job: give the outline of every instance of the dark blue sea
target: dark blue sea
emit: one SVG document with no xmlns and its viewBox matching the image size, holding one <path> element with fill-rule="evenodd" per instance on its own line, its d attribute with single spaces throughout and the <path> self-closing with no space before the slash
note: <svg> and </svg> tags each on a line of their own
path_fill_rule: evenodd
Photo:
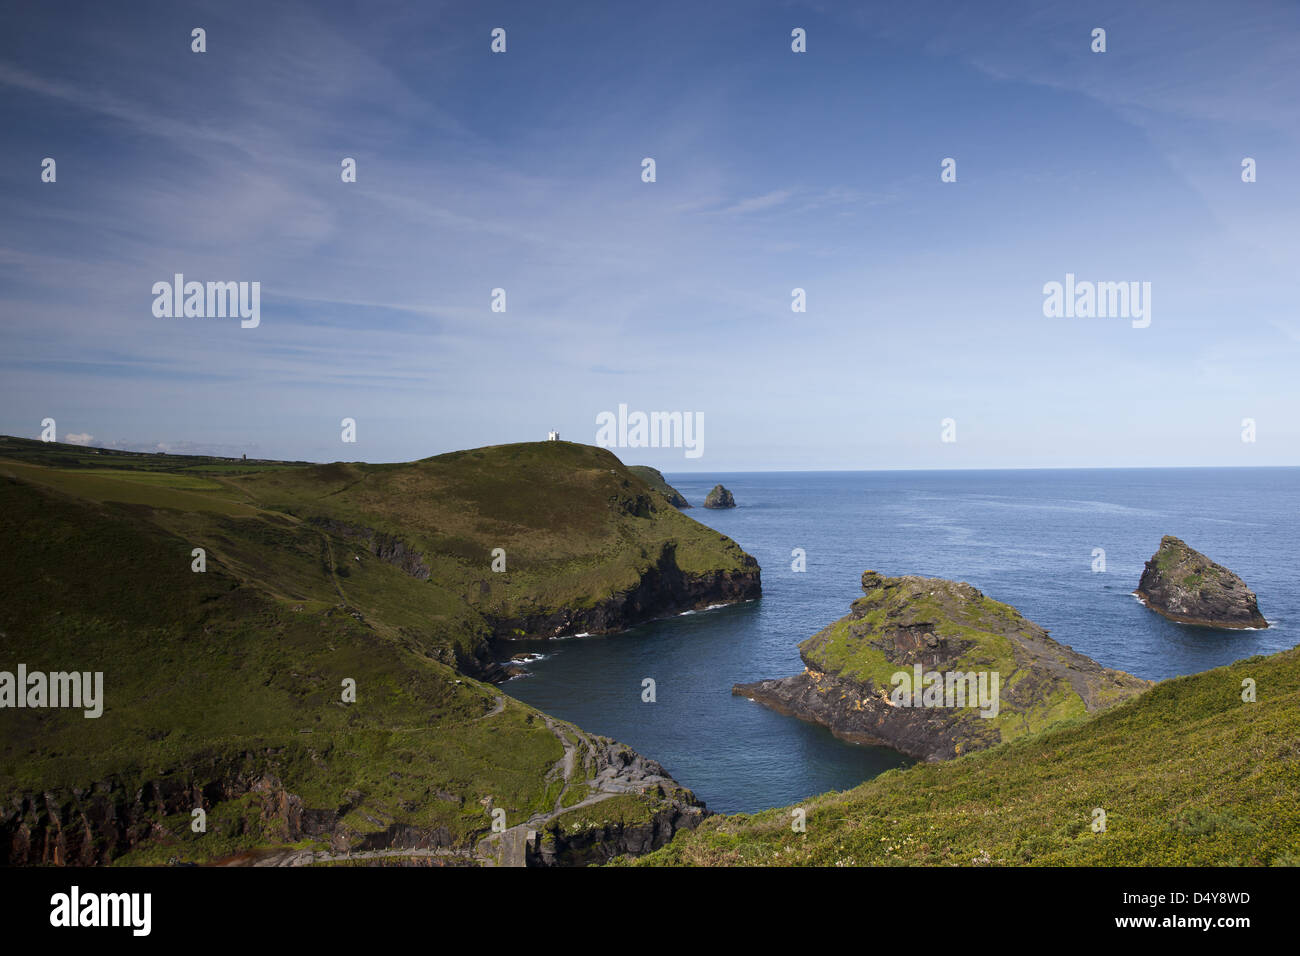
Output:
<svg viewBox="0 0 1300 956">
<path fill-rule="evenodd" d="M 731 684 L 800 672 L 796 644 L 848 611 L 865 568 L 891 575 L 910 573 L 964 580 L 1047 628 L 1054 638 L 1106 665 L 1154 680 L 1187 674 L 1295 646 L 1300 618 L 1300 468 L 898 472 L 752 473 L 665 476 L 695 507 L 686 514 L 738 541 L 763 567 L 761 600 L 657 621 L 617 635 L 502 645 L 511 652 L 534 651 L 546 656 L 528 666 L 532 675 L 506 684 L 508 693 L 593 732 L 616 738 L 659 762 L 717 812 L 745 812 L 791 804 L 816 793 L 845 789 L 908 761 L 889 750 L 843 743 L 822 729 L 730 695 Z M 1258 595 L 1260 610 L 1273 626 L 1258 631 L 1223 631 L 1173 624 L 1142 606 L 1131 594 L 1163 534 L 1172 534 L 1239 574 Z M 719 481 L 735 494 L 736 509 L 714 512 L 698 507 L 709 489 Z M 642 703 L 642 680 L 655 680 L 656 703 Z M 792 550 L 805 550 L 807 571 L 792 572 Z M 1093 571 L 1097 547 L 1105 551 L 1105 572 Z"/>
</svg>

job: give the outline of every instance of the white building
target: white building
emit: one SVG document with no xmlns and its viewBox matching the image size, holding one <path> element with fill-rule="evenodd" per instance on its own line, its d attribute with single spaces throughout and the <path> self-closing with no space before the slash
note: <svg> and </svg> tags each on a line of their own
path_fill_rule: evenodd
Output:
<svg viewBox="0 0 1300 956">
<path fill-rule="evenodd" d="M 559 432 L 555 430 L 551 430 L 548 434 L 548 441 L 556 441 L 560 440 Z"/>
</svg>

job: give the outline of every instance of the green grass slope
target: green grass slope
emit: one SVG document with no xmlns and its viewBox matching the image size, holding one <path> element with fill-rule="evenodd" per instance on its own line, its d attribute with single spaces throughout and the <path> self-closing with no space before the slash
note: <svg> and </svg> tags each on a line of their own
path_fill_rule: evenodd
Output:
<svg viewBox="0 0 1300 956">
<path fill-rule="evenodd" d="M 806 833 L 792 831 L 792 807 L 749 816 L 715 817 L 638 863 L 652 865 L 1300 865 L 1300 648 L 1267 657 L 1251 658 L 1204 673 L 1162 682 L 1135 698 L 1092 717 L 1080 717 L 1049 730 L 939 764 L 921 764 L 887 773 L 852 790 L 821 795 L 805 801 Z M 1258 702 L 1243 702 L 1243 680 L 1254 680 Z M 1104 810 L 1104 831 L 1094 832 L 1095 809 Z"/>
<path fill-rule="evenodd" d="M 621 585 L 645 549 L 675 545 L 679 561 L 703 570 L 729 570 L 748 559 L 735 545 L 664 505 L 647 517 L 624 505 L 649 492 L 606 452 L 578 447 L 507 446 L 404 465 L 249 463 L 164 456 L 93 455 L 85 449 L 8 439 L 0 443 L 0 671 L 103 671 L 106 702 L 100 719 L 63 709 L 6 709 L 0 713 L 0 831 L 24 845 L 41 845 L 47 862 L 211 860 L 244 850 L 297 843 L 321 849 L 388 845 L 405 828 L 417 829 L 433 847 L 471 848 L 490 829 L 492 809 L 504 809 L 508 826 L 581 800 L 598 768 L 594 739 L 463 674 L 458 666 L 482 651 L 492 632 L 479 584 L 492 591 L 489 541 L 502 540 L 522 566 L 512 585 L 531 602 Z M 371 551 L 347 528 L 379 529 L 423 549 L 433 573 L 423 577 L 397 555 Z M 616 566 L 607 574 L 554 585 L 545 571 L 593 562 L 600 555 Z M 190 831 L 190 808 L 210 810 L 208 833 Z M 191 571 L 193 548 L 206 549 L 207 572 Z M 639 798 L 648 814 L 665 805 L 659 794 Z M 356 703 L 342 701 L 343 680 L 356 681 Z M 599 821 L 603 806 L 595 802 L 584 813 Z M 547 557 L 546 541 L 565 557 Z"/>
<path fill-rule="evenodd" d="M 634 590 L 651 570 L 667 562 L 688 577 L 757 575 L 757 564 L 729 539 L 685 516 L 667 504 L 608 450 L 566 442 L 535 442 L 462 451 L 401 465 L 338 464 L 302 470 L 270 471 L 233 478 L 228 482 L 261 506 L 314 521 L 331 519 L 362 535 L 375 532 L 395 538 L 423 556 L 429 577 L 485 613 L 499 620 L 540 619 L 563 609 L 581 613 L 616 594 Z M 505 572 L 493 573 L 490 569 L 495 549 L 505 551 Z"/>
</svg>

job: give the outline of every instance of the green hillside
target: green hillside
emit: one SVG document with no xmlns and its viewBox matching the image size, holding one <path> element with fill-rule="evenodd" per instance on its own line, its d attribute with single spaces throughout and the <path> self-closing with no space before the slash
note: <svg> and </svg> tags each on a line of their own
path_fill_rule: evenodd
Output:
<svg viewBox="0 0 1300 956">
<path fill-rule="evenodd" d="M 319 850 L 384 852 L 418 845 L 439 862 L 473 862 L 496 851 L 474 847 L 490 830 L 492 809 L 504 809 L 506 825 L 543 827 L 565 810 L 564 824 L 602 828 L 680 809 L 693 798 L 667 784 L 630 797 L 603 793 L 593 782 L 617 746 L 525 706 L 465 672 L 483 670 L 500 608 L 552 612 L 577 594 L 595 605 L 641 583 L 637 577 L 668 552 L 684 579 L 706 588 L 743 568 L 757 585 L 757 567 L 735 544 L 662 503 L 607 451 L 562 443 L 504 446 L 397 465 L 256 463 L 105 452 L 8 438 L 0 441 L 0 591 L 0 670 L 103 671 L 106 705 L 98 720 L 64 709 L 6 709 L 0 745 L 0 835 L 12 862 L 69 862 L 211 860 L 244 850 L 288 845 Z M 190 832 L 190 810 L 198 805 L 210 813 L 207 834 Z M 498 575 L 489 567 L 492 547 L 506 547 L 509 571 Z M 193 548 L 206 549 L 206 572 L 191 571 Z M 356 702 L 342 700 L 343 680 L 355 680 Z"/>
<path fill-rule="evenodd" d="M 1300 648 L 1161 683 L 1110 710 L 954 760 L 890 771 L 852 790 L 813 797 L 799 805 L 806 813 L 806 833 L 792 832 L 792 808 L 730 817 L 715 817 L 639 862 L 648 865 L 1206 865 L 1300 865 Z M 1243 680 L 1256 682 L 1257 703 L 1243 702 Z M 1097 807 L 1105 812 L 1105 832 L 1092 830 Z"/>
<path fill-rule="evenodd" d="M 670 508 L 608 450 L 566 442 L 537 442 L 462 451 L 401 465 L 339 464 L 310 469 L 270 471 L 231 478 L 228 483 L 260 506 L 315 522 L 325 520 L 346 537 L 371 537 L 371 531 L 398 538 L 426 557 L 422 574 L 520 634 L 554 632 L 548 619 L 558 610 L 568 611 L 577 630 L 602 630 L 599 619 L 583 619 L 611 594 L 635 589 L 652 568 L 690 576 L 719 575 L 756 576 L 757 564 L 729 539 Z M 505 573 L 490 573 L 493 549 L 505 551 Z"/>
</svg>

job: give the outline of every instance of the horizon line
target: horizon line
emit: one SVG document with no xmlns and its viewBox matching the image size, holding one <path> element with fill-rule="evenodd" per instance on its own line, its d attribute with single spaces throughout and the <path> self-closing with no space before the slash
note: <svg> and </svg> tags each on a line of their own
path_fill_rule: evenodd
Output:
<svg viewBox="0 0 1300 956">
<path fill-rule="evenodd" d="M 787 468 L 746 468 L 724 467 L 715 469 L 665 472 L 659 466 L 645 465 L 665 473 L 687 476 L 723 473 L 736 474 L 779 474 L 914 472 L 928 473 L 1021 471 L 1197 470 L 1219 469 L 1225 470 L 1296 469 L 1300 464 L 1232 465 L 1194 464 L 1190 465 L 1051 465 L 989 466 L 961 468 L 943 467 L 884 466 L 872 468 L 837 467 Z M 211 458 L 234 462 L 274 462 L 298 465 L 321 465 L 345 463 L 378 465 L 412 463 L 447 454 L 497 446 L 489 445 L 452 449 L 416 458 L 388 460 L 342 459 L 319 460 L 258 457 L 251 458 L 193 452 L 144 451 L 54 440 L 49 442 L 18 435 L 0 435 L 0 440 L 8 439 L 129 455 L 160 455 L 177 458 Z M 563 443 L 607 450 L 628 468 L 636 464 L 624 461 L 613 448 L 562 439 Z M 497 444 L 544 444 L 543 439 L 521 442 L 506 442 Z"/>
</svg>

